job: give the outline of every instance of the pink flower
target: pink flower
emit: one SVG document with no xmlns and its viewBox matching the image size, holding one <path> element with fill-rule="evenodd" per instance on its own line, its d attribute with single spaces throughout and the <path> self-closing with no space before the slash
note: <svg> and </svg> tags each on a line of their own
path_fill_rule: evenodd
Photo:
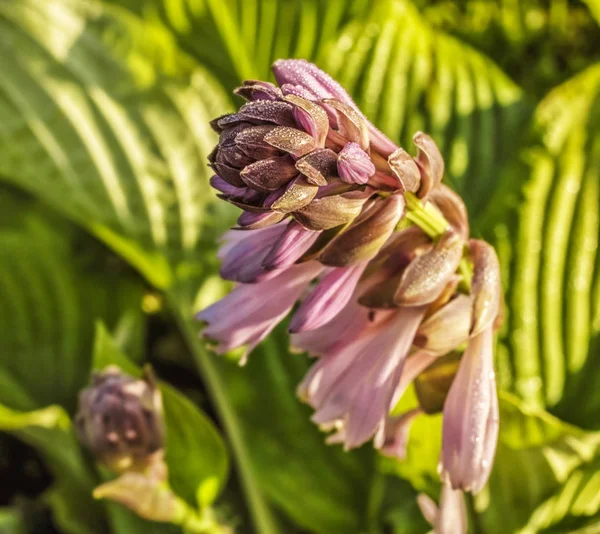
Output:
<svg viewBox="0 0 600 534">
<path fill-rule="evenodd" d="M 196 318 L 209 324 L 204 331 L 204 336 L 219 343 L 216 348 L 217 353 L 224 353 L 235 348 L 246 346 L 246 355 L 274 329 L 277 324 L 287 315 L 302 292 L 313 278 L 323 269 L 318 262 L 308 262 L 284 270 L 276 277 L 254 284 L 240 284 L 227 296 L 198 314 Z"/>
<path fill-rule="evenodd" d="M 426 310 L 422 307 L 401 308 L 395 312 L 383 314 L 382 319 L 368 325 L 349 343 L 343 343 L 320 358 L 310 371 L 299 388 L 299 395 L 316 409 L 313 419 L 317 424 L 329 426 L 342 423 L 343 429 L 343 438 L 346 449 L 357 447 L 373 437 L 380 426 L 384 425 L 402 372 L 403 365 L 411 346 L 417 328 Z"/>
<path fill-rule="evenodd" d="M 470 340 L 444 404 L 443 437 L 440 468 L 442 479 L 449 482 L 453 488 L 477 493 L 482 489 L 490 475 L 498 437 L 498 424 L 499 420 L 495 376 L 493 365 L 493 329 L 490 327 Z"/>
</svg>

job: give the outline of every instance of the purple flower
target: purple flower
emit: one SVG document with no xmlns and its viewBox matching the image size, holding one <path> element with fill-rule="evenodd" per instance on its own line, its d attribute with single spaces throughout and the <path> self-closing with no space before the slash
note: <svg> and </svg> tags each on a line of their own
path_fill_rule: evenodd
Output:
<svg viewBox="0 0 600 534">
<path fill-rule="evenodd" d="M 299 303 L 290 323 L 291 347 L 309 353 L 317 359 L 298 388 L 298 396 L 314 408 L 313 421 L 330 434 L 326 441 L 354 448 L 372 439 L 382 453 L 404 459 L 411 420 L 444 410 L 443 445 L 440 466 L 444 487 L 439 511 L 431 501 L 425 510 L 437 532 L 464 532 L 462 493 L 451 488 L 478 492 L 489 477 L 497 440 L 498 408 L 493 367 L 492 338 L 502 305 L 499 263 L 493 248 L 481 240 L 470 240 L 466 207 L 458 195 L 441 183 L 445 163 L 433 139 L 420 131 L 412 138 L 417 150 L 415 158 L 392 142 L 368 121 L 344 89 L 328 75 L 304 60 L 280 60 L 272 66 L 278 85 L 251 80 L 235 91 L 249 101 L 236 112 L 215 119 L 212 123 L 220 138 L 208 161 L 216 174 L 210 182 L 221 198 L 244 210 L 238 219 L 239 228 L 227 233 L 220 253 L 222 277 L 239 283 L 230 294 L 197 315 L 206 325 L 204 336 L 215 341 L 219 354 L 243 346 L 248 354 Z M 389 415 L 412 382 L 420 405 L 403 415 Z"/>
<path fill-rule="evenodd" d="M 492 327 L 488 328 L 470 340 L 444 404 L 443 438 L 440 468 L 442 479 L 450 483 L 453 488 L 478 493 L 486 483 L 491 471 L 497 442 L 499 417 L 495 377 L 493 365 L 493 336 Z"/>
<path fill-rule="evenodd" d="M 277 324 L 287 315 L 310 281 L 322 271 L 322 266 L 316 262 L 309 262 L 283 270 L 279 275 L 256 284 L 240 284 L 227 296 L 198 314 L 197 319 L 208 324 L 203 333 L 205 337 L 217 342 L 216 352 L 225 353 L 235 348 L 245 346 L 247 354 L 270 333 Z"/>
</svg>

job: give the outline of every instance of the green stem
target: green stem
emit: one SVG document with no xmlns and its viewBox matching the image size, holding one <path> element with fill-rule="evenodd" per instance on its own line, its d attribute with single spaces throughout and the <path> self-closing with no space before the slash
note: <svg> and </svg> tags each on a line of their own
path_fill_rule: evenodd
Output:
<svg viewBox="0 0 600 534">
<path fill-rule="evenodd" d="M 255 527 L 255 531 L 261 534 L 277 534 L 278 530 L 276 523 L 259 487 L 256 482 L 253 467 L 244 440 L 243 433 L 236 414 L 227 394 L 226 388 L 210 355 L 206 351 L 200 341 L 199 336 L 193 327 L 191 321 L 181 309 L 176 300 L 169 295 L 170 305 L 182 333 L 193 355 L 195 363 L 206 385 L 231 444 L 235 458 L 241 483 L 246 497 L 251 517 Z"/>
</svg>

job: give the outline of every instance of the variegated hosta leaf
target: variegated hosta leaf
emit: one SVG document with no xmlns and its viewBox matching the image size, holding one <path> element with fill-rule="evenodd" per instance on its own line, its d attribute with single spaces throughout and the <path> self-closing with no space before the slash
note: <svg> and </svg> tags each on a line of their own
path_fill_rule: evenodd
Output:
<svg viewBox="0 0 600 534">
<path fill-rule="evenodd" d="M 507 290 L 506 350 L 500 351 L 501 381 L 531 403 L 550 406 L 566 420 L 585 426 L 598 428 L 597 410 L 600 405 L 596 367 L 600 326 L 600 273 L 598 249 L 600 207 L 600 65 L 590 68 L 550 93 L 538 107 L 535 117 L 536 138 L 522 151 L 523 167 L 515 170 L 505 183 L 513 192 L 506 203 L 518 206 L 513 213 L 505 203 L 504 223 L 493 224 L 505 277 L 504 286 Z"/>
<path fill-rule="evenodd" d="M 0 176 L 26 189 L 86 227 L 124 256 L 158 287 L 169 287 L 177 273 L 180 279 L 192 276 L 195 266 L 186 266 L 187 258 L 199 254 L 202 226 L 206 221 L 206 205 L 211 196 L 208 192 L 206 158 L 215 140 L 207 121 L 227 109 L 228 102 L 207 73 L 199 68 L 180 82 L 162 77 L 165 69 L 156 65 L 152 58 L 127 47 L 132 26 L 141 29 L 141 23 L 132 17 L 118 17 L 98 3 L 79 0 L 55 0 L 51 2 L 32 0 L 8 0 L 0 4 L 0 54 L 11 59 L 0 78 Z"/>
<path fill-rule="evenodd" d="M 43 211 L 38 204 L 0 184 L 0 402 L 14 409 L 29 410 L 57 403 L 70 410 L 74 409 L 77 393 L 86 381 L 91 364 L 92 335 L 95 321 L 101 318 L 123 334 L 123 341 L 131 337 L 134 344 L 141 342 L 144 321 L 141 304 L 144 285 L 129 268 L 78 229 Z"/>
</svg>

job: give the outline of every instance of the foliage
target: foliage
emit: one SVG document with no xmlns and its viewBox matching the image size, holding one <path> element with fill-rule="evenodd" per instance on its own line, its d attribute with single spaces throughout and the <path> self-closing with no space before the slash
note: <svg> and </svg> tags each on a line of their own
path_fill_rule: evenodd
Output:
<svg viewBox="0 0 600 534">
<path fill-rule="evenodd" d="M 76 442 L 71 423 L 78 393 L 93 370 L 114 362 L 134 375 L 148 358 L 162 377 L 168 435 L 167 461 L 172 489 L 192 507 L 209 511 L 237 532 L 279 533 L 424 532 L 428 529 L 414 503 L 417 491 L 437 495 L 438 417 L 422 416 L 414 424 L 405 463 L 379 458 L 368 447 L 349 453 L 328 445 L 295 396 L 295 387 L 309 365 L 305 357 L 287 354 L 287 337 L 281 330 L 262 343 L 243 370 L 227 357 L 219 359 L 204 348 L 192 314 L 228 290 L 216 275 L 216 237 L 233 222 L 236 210 L 214 201 L 205 160 L 216 139 L 207 121 L 234 108 L 230 90 L 244 78 L 269 78 L 269 65 L 279 57 L 306 57 L 339 79 L 373 121 L 410 151 L 412 134 L 421 128 L 437 140 L 447 161 L 447 182 L 466 198 L 474 232 L 497 245 L 503 269 L 507 318 L 498 342 L 497 370 L 502 389 L 500 445 L 490 483 L 470 506 L 474 532 L 594 532 L 600 520 L 598 491 L 600 300 L 599 220 L 600 214 L 600 57 L 600 5 L 594 0 L 459 2 L 420 0 L 5 0 L 0 3 L 0 50 L 4 58 L 0 89 L 0 429 L 35 448 L 52 477 L 51 486 L 34 498 L 50 509 L 54 529 L 67 533 L 177 532 L 177 528 L 141 520 L 118 505 L 92 500 L 92 490 L 105 476 Z M 17 496 L 0 507 L 0 531 L 26 532 L 26 503 Z M 416 401 L 410 391 L 402 401 L 408 407 Z"/>
</svg>

